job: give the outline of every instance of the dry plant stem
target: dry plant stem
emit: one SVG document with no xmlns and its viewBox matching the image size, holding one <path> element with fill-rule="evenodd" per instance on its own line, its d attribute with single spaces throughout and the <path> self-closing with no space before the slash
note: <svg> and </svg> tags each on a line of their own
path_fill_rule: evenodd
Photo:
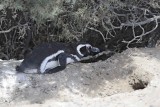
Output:
<svg viewBox="0 0 160 107">
<path fill-rule="evenodd" d="M 97 32 L 102 36 L 104 43 L 106 43 L 106 41 L 105 37 L 101 31 L 92 27 L 87 27 L 88 29 L 93 30 Z"/>
<path fill-rule="evenodd" d="M 14 29 L 20 27 L 28 25 L 29 24 L 26 24 L 22 25 L 18 25 L 14 26 L 7 30 L 0 31 L 0 34 L 4 33 L 8 33 Z"/>
<path fill-rule="evenodd" d="M 0 53 L 0 59 L 2 58 L 6 58 L 4 59 L 9 60 L 9 57 L 5 54 L 4 53 Z"/>
<path fill-rule="evenodd" d="M 150 22 L 149 19 L 146 21 L 142 23 L 143 22 L 141 22 L 134 24 L 133 22 L 132 29 L 132 30 L 134 38 L 133 39 L 129 41 L 125 41 L 125 40 L 121 42 L 127 43 L 127 48 L 129 48 L 129 46 L 132 42 L 136 40 L 138 42 L 140 42 L 143 36 L 144 36 L 156 30 L 158 26 L 158 19 L 160 19 L 160 16 L 155 16 L 155 17 L 150 19 Z M 155 21 L 155 24 L 154 28 L 153 28 L 149 31 L 145 32 L 144 28 L 141 26 L 145 23 L 149 23 L 153 21 L 154 21 Z M 136 25 L 140 27 L 142 30 L 142 34 L 140 35 L 135 35 L 135 30 L 134 30 Z M 153 19 L 154 19 L 155 20 L 153 20 Z"/>
<path fill-rule="evenodd" d="M 115 30 L 121 30 L 122 28 L 126 28 L 130 27 L 132 28 L 132 32 L 133 38 L 130 40 L 125 40 L 125 37 L 124 40 L 122 42 L 127 44 L 127 46 L 125 47 L 129 48 L 129 45 L 133 43 L 133 42 L 140 43 L 142 42 L 142 38 L 147 35 L 153 32 L 157 29 L 159 24 L 158 19 L 159 21 L 160 17 L 159 13 L 154 13 L 150 11 L 150 10 L 146 8 L 142 8 L 134 6 L 128 6 L 128 8 L 127 9 L 122 7 L 113 7 L 111 6 L 110 10 L 113 15 L 112 17 L 106 16 L 103 17 L 101 21 L 103 27 L 107 32 L 104 38 L 109 39 L 108 36 L 109 34 L 111 37 L 115 37 L 116 35 Z M 135 27 L 139 27 L 142 32 L 140 35 L 136 35 Z M 152 23 L 154 24 L 152 28 L 147 30 L 147 32 L 144 26 Z M 124 14 L 118 13 L 119 10 L 120 9 L 125 11 L 128 12 Z M 118 20 L 119 25 L 114 25 L 114 22 L 113 24 L 115 17 L 117 22 Z M 122 17 L 126 18 L 125 22 L 120 19 L 120 17 Z M 140 12 L 141 10 L 140 14 L 135 12 L 139 10 Z M 116 11 L 117 9 L 118 11 Z M 114 32 L 114 36 L 113 34 Z M 105 20 L 106 19 L 108 20 Z"/>
<path fill-rule="evenodd" d="M 81 61 L 89 60 L 90 59 L 94 58 L 95 59 L 99 57 L 100 56 L 105 55 L 103 54 L 107 55 L 111 53 L 114 53 L 112 52 L 108 50 L 109 51 L 104 51 L 100 53 L 98 53 L 98 54 L 94 56 L 90 56 L 82 58 Z"/>
</svg>

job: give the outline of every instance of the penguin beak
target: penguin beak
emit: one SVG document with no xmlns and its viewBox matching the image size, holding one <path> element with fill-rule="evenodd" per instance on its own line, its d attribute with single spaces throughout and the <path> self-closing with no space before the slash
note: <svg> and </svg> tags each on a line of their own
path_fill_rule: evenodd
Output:
<svg viewBox="0 0 160 107">
<path fill-rule="evenodd" d="M 95 53 L 99 53 L 100 51 L 98 48 L 94 47 L 92 47 L 91 50 L 91 52 Z"/>
</svg>

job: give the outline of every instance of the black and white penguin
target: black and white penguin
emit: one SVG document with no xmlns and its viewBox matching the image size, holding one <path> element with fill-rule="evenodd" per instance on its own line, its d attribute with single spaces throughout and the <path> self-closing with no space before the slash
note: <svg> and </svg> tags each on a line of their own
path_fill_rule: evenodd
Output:
<svg viewBox="0 0 160 107">
<path fill-rule="evenodd" d="M 90 44 L 82 43 L 75 43 L 70 44 L 53 42 L 54 43 L 45 43 L 38 46 L 33 49 L 32 53 L 31 53 L 25 57 L 25 58 L 20 65 L 21 66 L 17 66 L 16 69 L 19 72 L 24 72 L 28 71 L 32 69 L 36 69 L 36 73 L 54 73 L 62 70 L 65 69 L 67 64 L 80 61 L 83 57 L 88 57 L 86 56 L 92 55 L 92 56 L 100 52 L 100 50 L 96 47 L 91 46 Z"/>
</svg>

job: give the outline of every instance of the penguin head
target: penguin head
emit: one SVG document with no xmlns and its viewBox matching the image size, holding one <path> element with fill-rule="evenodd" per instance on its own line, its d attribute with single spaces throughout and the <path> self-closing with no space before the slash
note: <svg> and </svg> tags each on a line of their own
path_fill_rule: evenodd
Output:
<svg viewBox="0 0 160 107">
<path fill-rule="evenodd" d="M 80 56 L 85 57 L 90 55 L 93 56 L 99 53 L 100 53 L 100 49 L 96 47 L 91 46 L 93 45 L 87 44 L 79 44 L 77 47 L 77 51 Z"/>
</svg>

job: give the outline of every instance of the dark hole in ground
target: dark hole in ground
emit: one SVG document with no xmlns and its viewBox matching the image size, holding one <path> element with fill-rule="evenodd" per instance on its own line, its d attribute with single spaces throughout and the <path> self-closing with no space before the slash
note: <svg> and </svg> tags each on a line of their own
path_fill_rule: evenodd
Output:
<svg viewBox="0 0 160 107">
<path fill-rule="evenodd" d="M 149 82 L 147 81 L 138 80 L 138 82 L 130 84 L 134 90 L 136 90 L 143 89 L 147 87 Z"/>
</svg>

